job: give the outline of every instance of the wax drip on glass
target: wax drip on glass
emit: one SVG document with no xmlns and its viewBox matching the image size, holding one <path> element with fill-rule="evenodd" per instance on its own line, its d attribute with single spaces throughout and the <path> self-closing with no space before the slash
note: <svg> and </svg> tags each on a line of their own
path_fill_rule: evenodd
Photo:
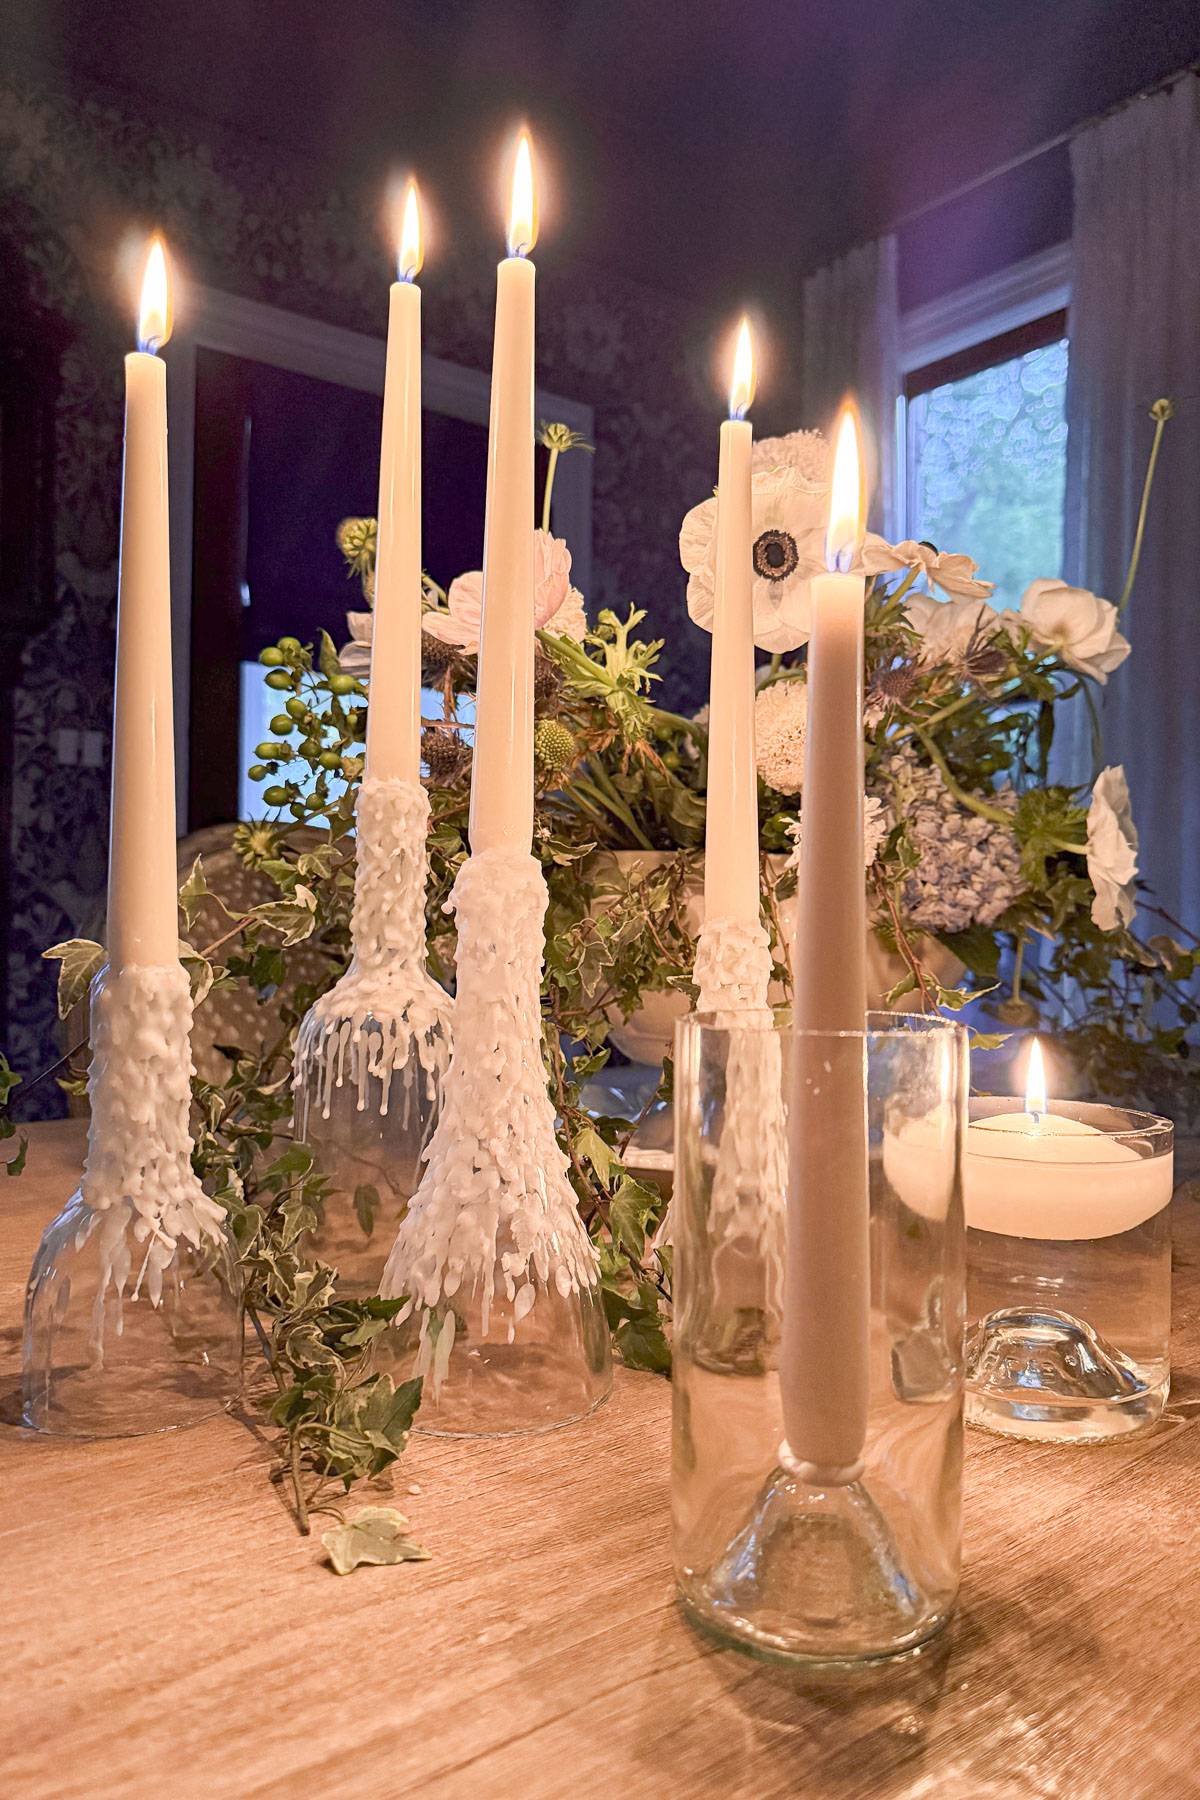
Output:
<svg viewBox="0 0 1200 1800">
<path fill-rule="evenodd" d="M 435 1124 L 441 1079 L 448 1064 L 452 1005 L 447 993 L 426 973 L 424 899 L 427 871 L 428 796 L 420 785 L 399 778 L 363 777 L 356 808 L 358 848 L 350 965 L 336 985 L 316 1001 L 301 1024 L 296 1043 L 294 1085 L 297 1097 L 296 1134 L 306 1140 L 316 1115 L 327 1122 L 336 1090 L 349 1086 L 359 1112 L 372 1105 L 383 1118 L 396 1106 L 407 1129 L 418 1110 L 423 1118 L 422 1148 Z"/>
<path fill-rule="evenodd" d="M 425 911 L 429 802 L 420 782 L 421 542 L 421 295 L 416 280 L 423 263 L 422 223 L 416 182 L 408 180 L 397 226 L 396 281 L 391 285 L 380 458 L 374 622 L 364 771 L 356 803 L 357 859 L 349 967 L 333 988 L 313 1005 L 299 1029 L 295 1059 L 295 1131 L 309 1145 L 332 1182 L 313 1241 L 314 1252 L 337 1268 L 342 1292 L 375 1293 L 390 1237 L 420 1176 L 421 1159 L 437 1119 L 449 1051 L 451 1002 L 426 970 Z"/>
<path fill-rule="evenodd" d="M 41 1239 L 27 1290 L 23 1385 L 26 1422 L 40 1429 L 78 1435 L 123 1435 L 189 1424 L 227 1404 L 239 1382 L 242 1334 L 239 1281 L 221 1205 L 205 1193 L 193 1169 L 190 1127 L 192 1003 L 187 973 L 179 961 L 171 656 L 166 367 L 156 353 L 170 337 L 172 304 L 168 263 L 162 239 L 153 239 L 146 259 L 137 321 L 138 350 L 127 356 L 107 915 L 108 962 L 90 988 L 89 1144 L 80 1188 Z"/>
<path fill-rule="evenodd" d="M 747 418 L 757 385 L 750 323 L 743 317 L 737 334 L 726 424 L 721 427 L 710 713 L 710 768 L 706 839 L 705 918 L 699 933 L 693 975 L 698 990 L 697 1011 L 731 1027 L 757 1018 L 761 1032 L 738 1031 L 732 1040 L 725 1089 L 726 1127 L 719 1146 L 711 1203 L 716 1279 L 745 1307 L 778 1306 L 782 1282 L 786 1149 L 780 1050 L 768 1004 L 772 957 L 760 905 L 757 778 L 754 739 L 754 662 L 752 576 L 757 547 L 752 544 L 752 429 Z M 668 1243 L 673 1226 L 669 1208 L 656 1242 Z M 769 1292 L 762 1292 L 764 1268 Z"/>
<path fill-rule="evenodd" d="M 449 905 L 457 920 L 455 1032 L 440 1121 L 428 1149 L 424 1174 L 398 1229 L 382 1282 L 385 1297 L 404 1297 L 392 1341 L 425 1380 L 421 1422 L 425 1430 L 498 1435 L 551 1428 L 587 1414 L 611 1385 L 611 1350 L 599 1291 L 598 1258 L 581 1221 L 565 1155 L 558 1144 L 543 1055 L 540 989 L 548 892 L 540 864 L 533 855 L 534 361 L 536 203 L 529 136 L 521 132 L 512 169 L 506 256 L 498 266 L 485 522 L 482 614 L 469 832 L 471 853 L 458 872 Z"/>
<path fill-rule="evenodd" d="M 435 1401 L 444 1382 L 456 1334 L 455 1305 L 470 1297 L 479 1304 L 482 1337 L 493 1329 L 493 1315 L 508 1314 L 503 1330 L 509 1344 L 548 1288 L 564 1299 L 597 1285 L 598 1259 L 580 1221 L 565 1154 L 559 1146 L 540 1053 L 540 978 L 547 890 L 539 863 L 534 857 L 499 848 L 475 854 L 460 869 L 449 904 L 458 920 L 456 1045 L 445 1084 L 441 1120 L 429 1146 L 425 1174 L 399 1230 L 385 1271 L 383 1295 L 408 1297 L 397 1322 L 419 1318 L 419 1350 L 415 1372 L 428 1376 Z"/>
</svg>

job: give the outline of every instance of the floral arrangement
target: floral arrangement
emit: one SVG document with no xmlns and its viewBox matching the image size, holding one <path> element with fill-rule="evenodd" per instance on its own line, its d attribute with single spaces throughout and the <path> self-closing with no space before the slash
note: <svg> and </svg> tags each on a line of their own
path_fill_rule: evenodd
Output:
<svg viewBox="0 0 1200 1800">
<path fill-rule="evenodd" d="M 1053 580 L 1038 581 L 1005 612 L 969 556 L 866 536 L 866 870 L 873 931 L 898 972 L 887 999 L 922 1008 L 977 1006 L 996 1029 L 1036 1026 L 1055 1035 L 1092 1093 L 1194 1115 L 1198 1088 L 1188 1060 L 1200 947 L 1137 889 L 1137 839 L 1122 770 L 1105 769 L 1083 790 L 1050 778 L 1056 719 L 1064 702 L 1089 699 L 1129 655 L 1117 604 Z M 265 1405 L 280 1432 L 280 1475 L 291 1483 L 299 1519 L 399 1455 L 418 1395 L 371 1369 L 371 1347 L 397 1303 L 340 1300 L 334 1271 L 312 1268 L 303 1247 L 330 1179 L 290 1137 L 291 1043 L 303 1012 L 346 965 L 354 862 L 353 815 L 366 725 L 375 522 L 356 518 L 339 527 L 339 545 L 365 597 L 340 656 L 327 635 L 314 647 L 286 637 L 260 657 L 281 705 L 250 774 L 261 783 L 265 817 L 236 828 L 239 856 L 273 884 L 275 897 L 235 917 L 213 943 L 188 945 L 197 998 L 237 985 L 255 995 L 273 1025 L 262 1050 L 229 1045 L 223 1083 L 196 1082 L 196 1169 L 228 1211 L 247 1277 L 247 1305 L 271 1378 Z M 640 1120 L 592 1114 L 582 1091 L 613 1054 L 611 1032 L 656 990 L 693 995 L 694 913 L 689 908 L 704 829 L 707 727 L 654 704 L 661 642 L 636 635 L 645 613 L 603 611 L 589 628 L 566 546 L 549 532 L 550 492 L 559 455 L 586 447 L 562 426 L 541 427 L 551 455 L 537 554 L 535 685 L 536 844 L 550 891 L 542 1001 L 547 1078 L 582 1217 L 599 1249 L 604 1298 L 617 1352 L 628 1365 L 666 1371 L 671 1252 L 652 1248 L 663 1197 L 626 1165 Z M 809 582 L 820 567 L 829 452 L 819 434 L 800 432 L 755 447 L 753 551 L 755 638 L 767 653 L 756 704 L 765 908 L 783 993 L 789 981 L 782 920 L 802 820 Z M 472 699 L 481 610 L 480 575 L 425 587 L 423 678 L 439 701 L 422 734 L 432 812 L 427 927 L 430 971 L 451 986 L 456 938 L 443 904 L 467 849 Z M 689 512 L 679 538 L 692 618 L 712 624 L 715 500 Z M 100 946 L 75 940 L 46 953 L 61 960 L 60 1007 L 69 1012 L 103 957 Z M 189 936 L 208 883 L 198 863 L 179 896 Z M 325 974 L 289 985 L 290 949 L 302 942 Z M 644 1112 L 670 1096 L 670 1066 Z M 1167 927 L 1143 936 L 1136 912 Z"/>
</svg>

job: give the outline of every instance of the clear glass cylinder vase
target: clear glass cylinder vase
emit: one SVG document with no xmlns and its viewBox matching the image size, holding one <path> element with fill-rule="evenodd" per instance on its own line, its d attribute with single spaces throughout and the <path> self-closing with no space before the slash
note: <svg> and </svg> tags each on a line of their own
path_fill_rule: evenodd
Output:
<svg viewBox="0 0 1200 1800">
<path fill-rule="evenodd" d="M 959 1580 L 964 1281 L 961 1158 L 967 1086 L 967 1036 L 956 1025 L 870 1014 L 864 1034 L 792 1033 L 768 1017 L 737 1025 L 699 1016 L 680 1022 L 676 1035 L 672 1508 L 675 1575 L 685 1610 L 698 1625 L 743 1648 L 787 1660 L 829 1662 L 870 1659 L 907 1650 L 937 1631 L 953 1610 Z M 787 1448 L 781 1375 L 789 1208 L 788 1113 L 804 1069 L 831 1069 L 840 1058 L 861 1071 L 867 1162 L 855 1202 L 867 1209 L 862 1252 L 869 1304 L 851 1328 L 863 1342 L 847 1347 L 836 1305 L 825 1373 L 835 1388 L 839 1357 L 850 1347 L 868 1374 L 861 1467 L 820 1479 Z M 831 1162 L 819 1203 L 832 1219 L 844 1200 Z"/>
<path fill-rule="evenodd" d="M 90 1438 L 134 1436 L 189 1427 L 224 1411 L 241 1391 L 243 1332 L 240 1275 L 232 1242 L 223 1227 L 177 1238 L 166 1260 L 154 1256 L 162 1242 L 130 1201 L 94 1210 L 78 1190 L 42 1236 L 29 1279 L 25 1310 L 23 1415 L 26 1425 L 48 1433 Z"/>
<path fill-rule="evenodd" d="M 1065 1444 L 1097 1443 L 1145 1429 L 1160 1418 L 1170 1386 L 1171 1202 L 1173 1187 L 1173 1126 L 1164 1118 L 1103 1104 L 1052 1101 L 1044 1114 L 1029 1114 L 1010 1098 L 972 1098 L 964 1164 L 964 1194 L 967 1229 L 968 1316 L 966 1417 L 969 1423 L 1000 1435 Z"/>
</svg>

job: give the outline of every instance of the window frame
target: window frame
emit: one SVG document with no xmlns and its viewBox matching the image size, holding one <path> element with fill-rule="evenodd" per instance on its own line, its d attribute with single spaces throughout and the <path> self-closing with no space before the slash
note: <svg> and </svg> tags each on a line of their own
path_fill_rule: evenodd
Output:
<svg viewBox="0 0 1200 1800">
<path fill-rule="evenodd" d="M 895 477 L 889 532 L 895 543 L 912 536 L 916 527 L 915 472 L 910 465 L 908 401 L 947 381 L 959 379 L 1070 334 L 1070 244 L 1064 242 L 1010 266 L 996 275 L 971 283 L 899 316 L 898 387 L 895 421 Z"/>
</svg>

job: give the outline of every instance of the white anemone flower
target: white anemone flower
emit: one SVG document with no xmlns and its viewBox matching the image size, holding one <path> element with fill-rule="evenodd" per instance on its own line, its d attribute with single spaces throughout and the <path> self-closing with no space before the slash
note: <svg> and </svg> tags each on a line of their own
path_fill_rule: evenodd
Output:
<svg viewBox="0 0 1200 1800">
<path fill-rule="evenodd" d="M 761 648 L 776 654 L 794 650 L 807 641 L 810 630 L 810 578 L 824 569 L 823 544 L 828 504 L 824 489 L 803 482 L 787 467 L 752 473 L 752 593 L 754 642 Z M 712 631 L 715 602 L 716 531 L 718 501 L 715 496 L 690 510 L 683 522 L 679 538 L 681 563 L 688 574 L 687 604 L 691 619 L 705 630 Z"/>
<path fill-rule="evenodd" d="M 339 651 L 339 660 L 342 670 L 360 681 L 369 680 L 374 617 L 372 612 L 347 612 L 346 619 L 351 638 Z"/>
<path fill-rule="evenodd" d="M 1106 932 L 1131 923 L 1137 906 L 1136 893 L 1138 834 L 1132 819 L 1129 791 L 1123 765 L 1106 768 L 1096 779 L 1087 819 L 1087 866 L 1095 892 L 1091 910 L 1092 921 Z"/>
<path fill-rule="evenodd" d="M 1131 646 L 1118 630 L 1118 611 L 1115 605 L 1091 592 L 1049 577 L 1033 581 L 1020 601 L 1019 619 L 1028 627 L 1035 642 L 1055 651 L 1068 666 L 1104 685 L 1108 677 L 1129 655 Z"/>
<path fill-rule="evenodd" d="M 868 575 L 913 570 L 927 579 L 931 586 L 956 599 L 986 600 L 994 591 L 994 583 L 976 579 L 977 563 L 966 555 L 938 551 L 927 544 L 910 539 L 893 546 L 876 533 L 867 532 L 862 549 L 862 567 Z"/>
<path fill-rule="evenodd" d="M 910 623 L 922 638 L 919 661 L 928 664 L 962 662 L 971 650 L 976 649 L 1002 629 L 1000 615 L 985 600 L 965 599 L 940 600 L 928 595 L 910 593 L 904 597 L 904 607 Z"/>
</svg>

